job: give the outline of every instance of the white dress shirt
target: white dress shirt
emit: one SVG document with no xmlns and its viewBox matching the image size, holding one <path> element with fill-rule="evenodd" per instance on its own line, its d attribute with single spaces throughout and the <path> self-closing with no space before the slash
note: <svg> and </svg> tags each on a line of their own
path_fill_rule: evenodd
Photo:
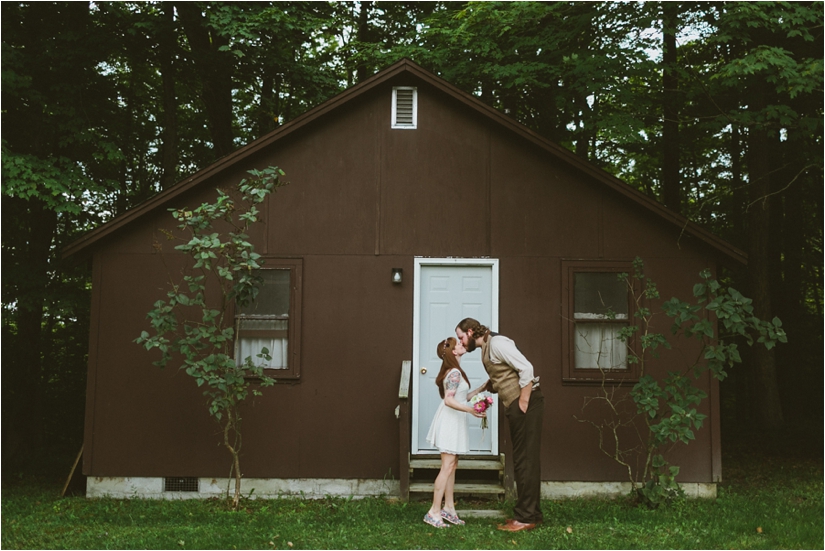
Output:
<svg viewBox="0 0 825 551">
<path fill-rule="evenodd" d="M 502 335 L 491 336 L 489 341 L 490 359 L 493 363 L 510 365 L 515 368 L 519 375 L 519 385 L 522 389 L 529 384 L 532 384 L 534 376 L 534 369 L 532 365 L 518 349 L 512 339 Z"/>
</svg>

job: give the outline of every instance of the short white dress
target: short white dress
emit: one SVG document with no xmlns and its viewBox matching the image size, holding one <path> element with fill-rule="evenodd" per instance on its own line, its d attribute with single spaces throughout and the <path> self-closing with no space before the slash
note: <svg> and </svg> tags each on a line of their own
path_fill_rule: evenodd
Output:
<svg viewBox="0 0 825 551">
<path fill-rule="evenodd" d="M 456 455 L 465 454 L 469 452 L 468 414 L 449 407 L 442 401 L 436 412 L 427 436 L 427 441 L 441 452 Z M 468 384 L 458 369 L 452 369 L 447 375 L 443 382 L 445 389 L 449 379 L 454 373 L 458 374 L 460 381 L 459 386 L 454 397 L 459 403 L 466 403 L 469 389 Z"/>
</svg>

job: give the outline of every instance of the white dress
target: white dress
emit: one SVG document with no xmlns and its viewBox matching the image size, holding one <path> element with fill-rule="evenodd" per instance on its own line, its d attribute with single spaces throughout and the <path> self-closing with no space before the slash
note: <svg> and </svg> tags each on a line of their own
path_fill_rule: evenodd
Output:
<svg viewBox="0 0 825 551">
<path fill-rule="evenodd" d="M 436 412 L 427 436 L 427 441 L 441 452 L 457 455 L 469 453 L 469 435 L 467 413 L 451 408 L 442 401 Z M 454 397 L 457 402 L 466 403 L 469 386 L 458 369 L 453 369 L 448 373 L 443 382 L 445 389 L 449 378 L 454 373 L 459 374 L 460 382 Z"/>
</svg>

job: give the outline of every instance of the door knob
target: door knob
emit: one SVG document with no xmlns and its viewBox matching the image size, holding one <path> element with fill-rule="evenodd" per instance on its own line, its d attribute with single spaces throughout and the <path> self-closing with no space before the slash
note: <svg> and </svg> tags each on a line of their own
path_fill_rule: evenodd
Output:
<svg viewBox="0 0 825 551">
<path fill-rule="evenodd" d="M 420 371 L 422 375 L 427 373 L 427 369 L 426 367 L 422 367 Z"/>
</svg>

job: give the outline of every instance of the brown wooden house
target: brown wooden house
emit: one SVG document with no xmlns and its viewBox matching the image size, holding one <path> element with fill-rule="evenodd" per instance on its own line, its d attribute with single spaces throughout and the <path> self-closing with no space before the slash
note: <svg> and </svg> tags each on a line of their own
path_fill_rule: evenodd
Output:
<svg viewBox="0 0 825 551">
<path fill-rule="evenodd" d="M 620 181 L 405 59 L 154 197 L 68 246 L 64 255 L 93 260 L 93 290 L 83 465 L 88 495 L 184 497 L 224 491 L 230 465 L 199 388 L 182 372 L 152 366 L 153 356 L 132 341 L 148 328 L 146 313 L 166 292 L 166 267 L 152 246 L 159 229 L 175 227 L 167 208 L 190 206 L 213 200 L 215 187 L 235 184 L 250 169 L 279 165 L 290 183 L 266 202 L 266 222 L 252 237 L 274 279 L 270 290 L 288 305 L 288 329 L 278 343 L 272 373 L 280 382 L 255 400 L 245 415 L 243 457 L 244 493 L 254 488 L 256 495 L 406 495 L 409 488 L 429 490 L 433 472 L 423 471 L 424 487 L 414 485 L 433 453 L 424 439 L 439 397 L 433 381 L 439 367 L 434 348 L 467 315 L 514 339 L 540 375 L 546 399 L 542 456 L 543 491 L 547 497 L 625 492 L 626 473 L 598 450 L 595 429 L 575 419 L 600 384 L 599 356 L 609 358 L 617 384 L 638 376 L 611 338 L 616 324 L 600 315 L 592 293 L 619 294 L 616 305 L 628 299 L 609 283 L 639 255 L 664 296 L 688 297 L 701 269 L 746 262 L 745 254 Z M 700 383 L 709 396 L 701 407 L 709 417 L 692 444 L 672 451 L 681 468 L 679 479 L 692 494 L 711 496 L 721 475 L 718 385 L 706 377 Z M 483 434 L 473 421 L 474 469 L 502 469 L 505 487 L 510 482 L 506 423 L 493 414 L 491 430 Z M 691 354 L 690 343 L 680 343 L 680 350 L 663 355 L 653 367 L 663 371 Z M 484 376 L 477 352 L 463 361 L 474 385 Z"/>
</svg>

